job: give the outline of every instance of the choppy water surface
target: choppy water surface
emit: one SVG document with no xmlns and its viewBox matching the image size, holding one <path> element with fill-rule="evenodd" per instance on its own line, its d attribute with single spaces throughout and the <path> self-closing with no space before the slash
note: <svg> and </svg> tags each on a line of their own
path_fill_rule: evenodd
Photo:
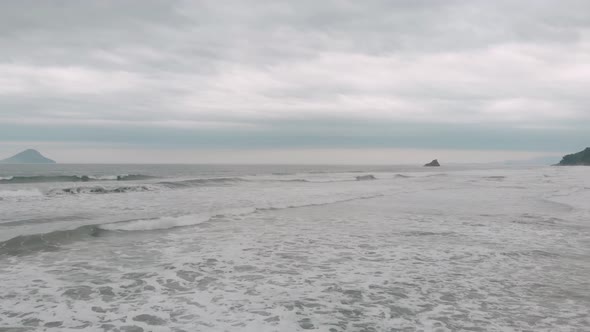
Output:
<svg viewBox="0 0 590 332">
<path fill-rule="evenodd" d="M 450 167 L 428 169 L 408 167 L 194 166 L 55 165 L 51 166 L 0 166 L 0 331 L 401 331 L 590 331 L 590 168 L 531 168 L 509 169 Z M 357 181 L 356 176 L 373 174 L 377 180 Z"/>
</svg>

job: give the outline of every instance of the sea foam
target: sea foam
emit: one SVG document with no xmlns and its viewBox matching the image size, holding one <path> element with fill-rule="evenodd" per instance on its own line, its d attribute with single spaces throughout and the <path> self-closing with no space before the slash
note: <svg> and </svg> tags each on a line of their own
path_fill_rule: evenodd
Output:
<svg viewBox="0 0 590 332">
<path fill-rule="evenodd" d="M 30 197 L 34 197 L 43 196 L 43 193 L 38 189 L 19 189 L 17 190 L 0 190 L 0 198 L 11 198 Z"/>
</svg>

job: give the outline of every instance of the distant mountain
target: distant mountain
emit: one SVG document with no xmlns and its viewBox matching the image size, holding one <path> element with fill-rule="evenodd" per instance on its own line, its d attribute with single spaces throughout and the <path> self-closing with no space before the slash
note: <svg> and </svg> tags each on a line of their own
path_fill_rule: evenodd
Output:
<svg viewBox="0 0 590 332">
<path fill-rule="evenodd" d="M 580 152 L 564 156 L 562 160 L 556 165 L 563 166 L 568 166 L 581 165 L 590 166 L 590 147 L 589 147 L 584 150 Z"/>
<path fill-rule="evenodd" d="M 45 157 L 37 151 L 33 149 L 28 149 L 8 158 L 0 161 L 0 163 L 9 164 L 52 164 L 56 163 L 55 161 Z"/>
</svg>

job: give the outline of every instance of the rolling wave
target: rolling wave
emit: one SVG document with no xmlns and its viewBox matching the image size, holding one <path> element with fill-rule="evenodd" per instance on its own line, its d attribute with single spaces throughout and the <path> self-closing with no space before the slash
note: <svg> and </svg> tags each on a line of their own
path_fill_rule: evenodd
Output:
<svg viewBox="0 0 590 332">
<path fill-rule="evenodd" d="M 158 182 L 157 184 L 165 187 L 172 188 L 197 187 L 202 186 L 219 186 L 234 185 L 240 183 L 262 183 L 266 182 L 281 183 L 321 183 L 344 182 L 354 181 L 353 179 L 347 180 L 312 180 L 300 178 L 290 179 L 267 179 L 241 178 L 237 177 L 235 178 L 211 178 L 195 179 L 176 181 L 170 181 Z"/>
<path fill-rule="evenodd" d="M 197 225 L 215 219 L 226 217 L 237 217 L 246 216 L 254 213 L 266 211 L 299 208 L 303 207 L 320 206 L 353 201 L 358 200 L 369 199 L 383 196 L 383 194 L 374 194 L 370 195 L 363 195 L 351 198 L 333 199 L 316 202 L 307 202 L 296 204 L 277 204 L 269 206 L 249 207 L 229 209 L 206 214 L 196 214 L 177 216 L 168 216 L 157 218 L 125 221 L 100 225 L 98 227 L 104 230 L 133 231 L 144 231 L 155 230 Z"/>
<path fill-rule="evenodd" d="M 8 184 L 33 183 L 56 182 L 86 182 L 94 180 L 89 177 L 90 176 L 64 175 L 58 176 L 16 176 L 5 179 L 0 180 L 0 183 Z"/>
<path fill-rule="evenodd" d="M 155 176 L 146 175 L 138 174 L 130 174 L 128 175 L 118 175 L 116 178 L 117 181 L 132 181 L 145 180 L 158 178 Z"/>
<path fill-rule="evenodd" d="M 268 211 L 327 205 L 352 201 L 382 197 L 384 194 L 372 194 L 340 199 L 331 199 L 313 202 L 304 202 L 296 204 L 279 204 L 267 206 L 237 208 L 210 213 L 195 214 L 176 216 L 166 216 L 157 218 L 130 220 L 103 224 L 87 225 L 70 230 L 60 230 L 42 234 L 22 235 L 0 243 L 0 255 L 18 256 L 32 254 L 45 251 L 56 251 L 61 247 L 75 242 L 88 240 L 115 231 L 119 232 L 150 231 L 192 226 L 226 217 L 241 217 L 261 212 Z"/>
<path fill-rule="evenodd" d="M 69 194 L 73 195 L 80 194 L 104 194 L 119 193 L 138 192 L 153 191 L 161 189 L 177 189 L 201 187 L 216 186 L 231 186 L 239 183 L 252 182 L 275 182 L 300 183 L 315 182 L 304 179 L 278 179 L 272 180 L 266 179 L 256 180 L 252 180 L 240 178 L 204 178 L 202 179 L 195 179 L 176 181 L 165 181 L 149 184 L 151 185 L 122 186 L 118 187 L 92 186 L 82 186 L 63 188 L 58 188 L 47 191 L 47 195 L 51 196 Z M 317 182 L 339 182 L 337 181 L 314 181 Z M 2 193 L 0 190 L 0 198 Z"/>
<path fill-rule="evenodd" d="M 39 252 L 59 250 L 60 246 L 99 236 L 102 231 L 100 228 L 95 225 L 90 225 L 88 226 L 84 226 L 71 230 L 66 230 L 54 231 L 49 233 L 28 235 L 22 235 L 0 243 L 0 254 L 14 256 L 25 255 Z"/>
<path fill-rule="evenodd" d="M 99 227 L 104 230 L 117 231 L 146 231 L 166 229 L 197 225 L 211 220 L 216 218 L 242 216 L 251 214 L 258 210 L 255 208 L 243 208 L 239 209 L 233 209 L 211 214 L 195 214 L 176 216 L 166 216 L 158 218 L 133 220 L 112 223 L 100 225 Z"/>
<path fill-rule="evenodd" d="M 171 181 L 159 182 L 158 184 L 166 187 L 173 188 L 193 187 L 197 186 L 220 185 L 229 185 L 234 184 L 240 182 L 245 182 L 249 181 L 242 178 L 236 178 L 207 178 L 193 179 L 177 181 Z"/>
<path fill-rule="evenodd" d="M 373 175 L 363 175 L 354 177 L 350 179 L 316 179 L 294 178 L 288 179 L 274 178 L 245 178 L 237 177 L 203 178 L 154 182 L 148 184 L 136 185 L 112 186 L 112 184 L 106 185 L 100 185 L 78 186 L 45 190 L 42 192 L 38 189 L 4 190 L 0 190 L 0 201 L 8 198 L 12 199 L 16 197 L 21 198 L 41 196 L 75 195 L 84 194 L 104 194 L 123 193 L 142 192 L 169 189 L 177 189 L 201 187 L 216 186 L 230 186 L 242 183 L 331 183 L 370 180 L 377 180 Z M 73 175 L 71 176 L 29 176 L 15 177 L 0 179 L 0 184 L 30 184 L 48 182 L 76 182 L 135 181 L 155 178 L 151 176 L 136 174 L 130 175 L 106 176 L 95 177 Z"/>
</svg>

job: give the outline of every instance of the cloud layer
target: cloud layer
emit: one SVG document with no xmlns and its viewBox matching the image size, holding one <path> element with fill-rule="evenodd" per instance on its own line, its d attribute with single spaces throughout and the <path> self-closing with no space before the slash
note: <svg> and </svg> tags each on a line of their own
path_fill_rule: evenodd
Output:
<svg viewBox="0 0 590 332">
<path fill-rule="evenodd" d="M 157 147 L 165 146 L 254 148 L 317 147 L 500 149 L 564 151 L 587 145 L 590 138 L 590 13 L 590 2 L 584 0 L 550 1 L 480 1 L 462 0 L 440 1 L 144 1 L 56 1 L 6 1 L 0 4 L 0 122 L 0 142 L 97 142 Z"/>
</svg>

